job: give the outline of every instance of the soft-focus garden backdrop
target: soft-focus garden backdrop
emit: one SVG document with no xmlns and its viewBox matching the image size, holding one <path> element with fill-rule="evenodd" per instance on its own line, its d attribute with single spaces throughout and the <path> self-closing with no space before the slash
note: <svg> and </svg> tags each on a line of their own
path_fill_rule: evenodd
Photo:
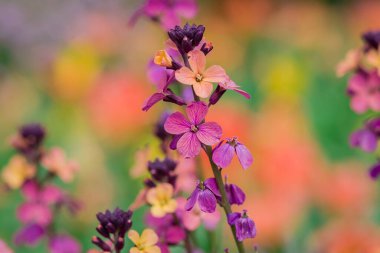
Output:
<svg viewBox="0 0 380 253">
<path fill-rule="evenodd" d="M 359 126 L 362 119 L 349 110 L 349 101 L 345 94 L 346 78 L 338 79 L 335 75 L 335 66 L 348 49 L 359 45 L 359 35 L 366 30 L 380 27 L 380 1 L 317 1 L 205 0 L 199 2 L 199 12 L 196 19 L 189 22 L 206 25 L 206 39 L 212 41 L 215 48 L 209 58 L 210 64 L 217 63 L 223 66 L 237 83 L 253 95 L 253 99 L 246 101 L 229 92 L 208 116 L 221 124 L 226 136 L 239 132 L 239 137 L 251 150 L 255 159 L 253 166 L 243 173 L 237 164 L 228 168 L 228 173 L 247 192 L 250 214 L 256 222 L 258 237 L 249 243 L 260 245 L 261 252 L 276 252 L 371 253 L 380 248 L 380 184 L 371 180 L 367 174 L 369 157 L 350 148 L 347 141 L 350 132 Z M 73 234 L 83 245 L 84 252 L 92 247 L 90 241 L 96 225 L 95 213 L 116 206 L 127 208 L 142 185 L 142 180 L 131 175 L 131 169 L 137 169 L 135 151 L 156 142 L 151 132 L 153 124 L 168 104 L 157 106 L 148 113 L 141 111 L 141 105 L 154 89 L 147 79 L 146 72 L 147 63 L 157 50 L 162 48 L 167 36 L 159 26 L 145 19 L 140 19 L 134 27 L 128 27 L 128 19 L 142 1 L 118 0 L 1 0 L 0 8 L 0 166 L 4 166 L 13 153 L 7 140 L 22 123 L 41 122 L 48 128 L 47 146 L 58 145 L 64 147 L 70 157 L 79 161 L 80 169 L 73 184 L 66 186 L 82 203 L 82 208 L 77 217 L 64 216 L 59 221 L 61 228 Z M 14 211 L 21 198 L 19 192 L 8 192 L 2 187 L 0 191 L 0 237 L 10 243 L 19 225 Z M 45 252 L 44 245 L 33 249 L 17 248 L 16 252 Z M 142 228 L 142 213 L 138 211 L 134 217 L 135 227 Z M 211 172 L 205 165 L 206 174 Z"/>
</svg>

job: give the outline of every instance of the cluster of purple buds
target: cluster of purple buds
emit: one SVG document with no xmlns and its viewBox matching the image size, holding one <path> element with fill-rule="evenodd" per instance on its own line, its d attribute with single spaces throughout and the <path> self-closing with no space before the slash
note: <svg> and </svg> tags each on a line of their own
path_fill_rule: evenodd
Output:
<svg viewBox="0 0 380 253">
<path fill-rule="evenodd" d="M 105 241 L 99 237 L 95 236 L 92 239 L 92 243 L 99 247 L 101 249 L 106 252 L 113 252 L 113 250 L 120 252 L 124 248 L 125 238 L 126 233 L 129 231 L 132 225 L 131 216 L 132 218 L 132 210 L 124 211 L 118 208 L 117 208 L 112 212 L 107 210 L 103 213 L 99 212 L 96 216 L 100 224 L 98 225 L 96 229 L 99 234 L 105 238 Z"/>
<path fill-rule="evenodd" d="M 367 32 L 362 35 L 362 39 L 364 40 L 365 44 L 365 50 L 373 49 L 377 50 L 379 48 L 380 42 L 380 31 L 371 31 Z"/>
<path fill-rule="evenodd" d="M 170 183 L 174 188 L 177 177 L 175 173 L 175 169 L 177 165 L 177 163 L 171 159 L 170 158 L 166 158 L 162 161 L 157 159 L 153 162 L 149 161 L 148 164 L 148 170 L 152 178 L 153 179 L 161 183 L 166 183 L 164 182 Z"/>
<path fill-rule="evenodd" d="M 170 39 L 174 42 L 178 49 L 181 54 L 185 54 L 191 51 L 196 47 L 199 45 L 203 38 L 203 35 L 205 31 L 205 27 L 203 25 L 199 25 L 197 26 L 193 24 L 193 25 L 186 24 L 183 28 L 179 26 L 175 26 L 174 29 L 169 30 L 168 33 Z"/>
</svg>

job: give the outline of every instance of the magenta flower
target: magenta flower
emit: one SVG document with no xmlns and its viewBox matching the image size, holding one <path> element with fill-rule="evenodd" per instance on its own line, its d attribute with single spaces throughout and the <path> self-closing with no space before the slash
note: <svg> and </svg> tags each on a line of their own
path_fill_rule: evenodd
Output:
<svg viewBox="0 0 380 253">
<path fill-rule="evenodd" d="M 234 184 L 228 184 L 226 181 L 225 186 L 225 188 L 229 202 L 232 205 L 237 204 L 235 205 L 240 205 L 244 203 L 246 197 L 245 194 L 241 188 Z"/>
<path fill-rule="evenodd" d="M 204 212 L 208 213 L 212 213 L 215 212 L 217 201 L 217 200 L 221 198 L 221 195 L 218 189 L 217 184 L 215 178 L 209 178 L 204 181 L 198 183 L 195 189 L 187 200 L 187 202 L 185 206 L 185 210 L 189 211 L 192 210 L 195 204 L 198 203 L 199 209 Z"/>
<path fill-rule="evenodd" d="M 360 129 L 351 134 L 350 139 L 350 143 L 352 147 L 354 147 L 359 148 L 366 152 L 374 152 L 377 148 L 377 144 L 378 138 L 380 135 L 380 118 L 376 118 L 368 121 L 363 128 Z"/>
<path fill-rule="evenodd" d="M 182 17 L 189 19 L 193 18 L 196 14 L 197 10 L 197 6 L 195 0 L 147 0 L 142 8 L 138 9 L 132 17 L 130 21 L 131 24 L 134 24 L 139 17 L 143 15 L 158 21 L 167 30 L 175 26 L 180 24 L 181 20 L 179 19 Z"/>
<path fill-rule="evenodd" d="M 177 135 L 175 147 L 178 149 L 179 153 L 186 157 L 191 158 L 199 154 L 201 149 L 201 143 L 208 145 L 214 145 L 219 141 L 222 134 L 222 129 L 216 122 L 204 122 L 204 119 L 207 113 L 208 109 L 207 105 L 202 102 L 194 102 L 187 106 L 186 111 L 188 117 L 188 121 L 183 114 L 179 112 L 175 112 L 169 116 L 164 125 L 166 131 L 171 134 Z"/>
<path fill-rule="evenodd" d="M 228 214 L 228 222 L 230 225 L 234 225 L 236 229 L 236 236 L 238 240 L 239 241 L 243 241 L 244 239 L 253 238 L 256 236 L 256 229 L 255 224 L 253 220 L 247 216 L 247 211 L 243 209 L 243 213 L 238 213 L 236 212 Z"/>
<path fill-rule="evenodd" d="M 243 144 L 238 141 L 236 137 L 227 139 L 226 140 L 225 144 L 223 141 L 214 149 L 213 153 L 212 158 L 215 164 L 222 168 L 226 168 L 231 162 L 235 152 L 237 156 L 241 165 L 242 165 L 243 169 L 247 169 L 252 163 L 253 162 L 253 158 L 249 150 Z"/>
<path fill-rule="evenodd" d="M 349 81 L 348 89 L 348 93 L 351 98 L 351 103 L 350 103 L 352 110 L 358 113 L 363 113 L 370 109 L 374 111 L 380 111 L 380 78 L 376 70 L 369 73 L 364 71 L 360 71 L 353 75 Z"/>
<path fill-rule="evenodd" d="M 50 253 L 80 253 L 81 251 L 81 247 L 79 243 L 73 238 L 67 235 L 56 235 L 49 239 L 49 247 Z"/>
</svg>

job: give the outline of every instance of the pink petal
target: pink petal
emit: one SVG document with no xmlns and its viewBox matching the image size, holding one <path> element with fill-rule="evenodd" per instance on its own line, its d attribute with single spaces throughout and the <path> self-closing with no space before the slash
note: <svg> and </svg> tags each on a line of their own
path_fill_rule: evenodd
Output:
<svg viewBox="0 0 380 253">
<path fill-rule="evenodd" d="M 195 211 L 187 212 L 185 212 L 182 218 L 182 221 L 185 228 L 191 231 L 193 231 L 197 229 L 200 226 L 201 222 L 201 218 L 200 216 L 196 214 L 196 208 Z M 199 210 L 198 211 L 199 213 Z"/>
<path fill-rule="evenodd" d="M 165 238 L 167 243 L 176 244 L 177 244 L 186 238 L 186 234 L 184 230 L 184 229 L 179 226 L 172 226 L 168 228 L 166 232 L 166 238 Z"/>
<path fill-rule="evenodd" d="M 165 130 L 169 133 L 172 134 L 182 134 L 188 131 L 190 131 L 190 124 L 182 113 L 178 112 L 175 112 L 168 117 L 164 125 Z"/>
<path fill-rule="evenodd" d="M 204 226 L 206 230 L 215 230 L 218 225 L 221 218 L 221 214 L 217 208 L 214 213 L 205 213 L 203 212 L 200 214 L 203 221 Z"/>
<path fill-rule="evenodd" d="M 374 111 L 380 111 L 380 94 L 378 93 L 371 95 L 368 97 L 368 103 L 370 108 Z"/>
<path fill-rule="evenodd" d="M 235 148 L 236 149 L 236 153 L 241 164 L 244 169 L 247 169 L 253 162 L 253 158 L 249 150 L 243 144 L 239 143 Z"/>
<path fill-rule="evenodd" d="M 158 90 L 162 90 L 166 87 L 168 79 L 168 73 L 165 67 L 162 67 L 155 64 L 153 63 L 155 62 L 151 61 L 148 66 L 148 78 L 150 82 L 154 84 L 157 88 Z"/>
<path fill-rule="evenodd" d="M 22 189 L 23 196 L 29 201 L 36 201 L 38 198 L 39 193 L 38 188 L 39 188 L 36 182 L 34 181 L 28 181 L 23 185 L 21 191 Z"/>
<path fill-rule="evenodd" d="M 246 98 L 249 99 L 251 98 L 250 94 L 243 90 L 239 89 L 233 89 L 233 90 L 242 95 Z"/>
<path fill-rule="evenodd" d="M 223 82 L 228 78 L 225 71 L 221 66 L 217 65 L 214 65 L 210 67 L 203 73 L 203 80 L 207 82 Z"/>
<path fill-rule="evenodd" d="M 52 214 L 49 207 L 43 204 L 37 203 L 28 203 L 28 202 L 19 206 L 17 210 L 17 217 L 21 222 L 26 223 L 36 223 L 40 225 L 45 226 L 49 224 L 51 222 L 52 218 Z"/>
<path fill-rule="evenodd" d="M 197 82 L 193 84 L 194 91 L 196 95 L 202 98 L 206 98 L 210 96 L 213 90 L 213 86 L 212 83 L 204 81 L 203 81 L 199 83 Z"/>
<path fill-rule="evenodd" d="M 217 123 L 213 122 L 207 122 L 200 125 L 199 124 L 198 131 L 195 133 L 201 143 L 208 145 L 213 145 L 220 141 L 220 138 L 222 134 L 222 129 Z"/>
<path fill-rule="evenodd" d="M 143 111 L 147 111 L 154 105 L 163 99 L 166 96 L 162 93 L 154 93 L 153 95 L 146 100 L 142 108 Z"/>
<path fill-rule="evenodd" d="M 46 186 L 45 186 L 41 193 L 41 195 L 40 197 L 42 202 L 46 204 L 53 204 L 57 203 L 62 200 L 63 196 L 61 189 L 53 185 L 48 185 Z"/>
<path fill-rule="evenodd" d="M 220 146 L 216 148 L 213 152 L 212 158 L 215 164 L 222 168 L 225 168 L 230 164 L 235 153 L 234 147 L 227 143 L 225 143 Z"/>
<path fill-rule="evenodd" d="M 167 8 L 163 13 L 161 17 L 161 22 L 164 28 L 168 30 L 173 28 L 175 26 L 180 24 L 180 18 L 179 18 L 174 10 L 170 8 Z"/>
<path fill-rule="evenodd" d="M 178 0 L 174 7 L 174 11 L 179 15 L 187 19 L 192 19 L 196 14 L 198 10 L 196 2 L 193 0 Z"/>
<path fill-rule="evenodd" d="M 363 113 L 368 110 L 368 105 L 367 101 L 364 97 L 356 95 L 357 96 L 352 97 L 351 100 L 350 107 L 351 105 L 352 110 L 356 112 L 357 113 Z"/>
<path fill-rule="evenodd" d="M 203 102 L 199 102 L 194 102 L 187 106 L 186 111 L 188 117 L 191 124 L 195 125 L 199 125 L 204 119 L 208 111 L 208 109 L 207 105 Z"/>
<path fill-rule="evenodd" d="M 177 80 L 179 82 L 183 84 L 190 85 L 192 85 L 196 83 L 195 76 L 196 75 L 193 71 L 186 67 L 183 67 L 178 70 L 175 71 L 175 77 Z"/>
<path fill-rule="evenodd" d="M 192 132 L 186 132 L 179 140 L 177 143 L 177 149 L 181 155 L 185 156 L 186 158 L 190 158 L 194 157 L 200 153 L 201 149 L 201 144 L 196 135 Z"/>
<path fill-rule="evenodd" d="M 205 68 L 206 62 L 206 57 L 202 51 L 198 50 L 194 50 L 188 53 L 189 61 L 190 66 L 192 70 L 195 74 L 203 74 Z"/>
</svg>

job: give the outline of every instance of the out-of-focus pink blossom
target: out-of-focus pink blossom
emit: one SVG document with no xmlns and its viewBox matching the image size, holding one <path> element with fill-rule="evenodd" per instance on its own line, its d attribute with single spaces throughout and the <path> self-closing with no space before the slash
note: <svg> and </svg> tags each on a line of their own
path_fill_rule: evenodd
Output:
<svg viewBox="0 0 380 253">
<path fill-rule="evenodd" d="M 0 252 L 3 253 L 13 253 L 13 252 L 4 241 L 0 239 Z"/>
<path fill-rule="evenodd" d="M 69 182 L 73 180 L 74 174 L 78 169 L 78 165 L 74 162 L 72 161 L 68 161 L 64 152 L 61 148 L 57 147 L 53 148 L 43 157 L 42 162 L 43 166 L 45 166 L 47 170 L 55 174 L 59 177 L 60 177 L 62 181 L 67 182 Z"/>
<path fill-rule="evenodd" d="M 71 236 L 65 235 L 54 235 L 49 241 L 49 247 L 50 253 L 80 253 L 81 251 L 81 247 L 79 243 L 73 238 Z"/>
</svg>

